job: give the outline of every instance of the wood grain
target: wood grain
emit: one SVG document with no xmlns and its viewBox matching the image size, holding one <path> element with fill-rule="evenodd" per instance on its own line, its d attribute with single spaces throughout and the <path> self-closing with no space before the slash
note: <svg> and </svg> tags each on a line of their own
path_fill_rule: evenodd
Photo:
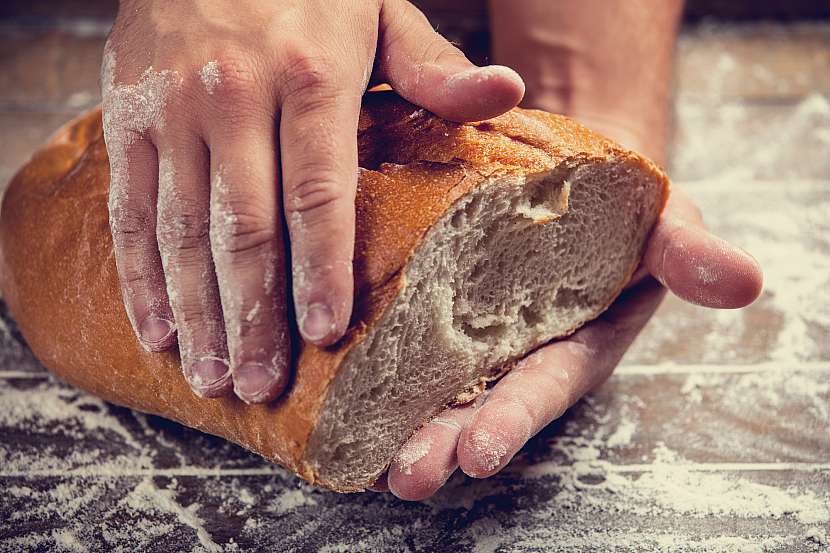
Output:
<svg viewBox="0 0 830 553">
<path fill-rule="evenodd" d="M 677 187 L 685 190 L 702 206 L 707 223 L 718 233 L 753 252 L 767 272 L 762 299 L 743 311 L 705 311 L 669 297 L 609 382 L 531 440 L 503 473 L 481 482 L 456 474 L 432 500 L 406 504 L 387 494 L 336 495 L 311 488 L 239 447 L 162 420 L 112 406 L 49 378 L 15 333 L 13 321 L 0 314 L 0 551 L 178 551 L 591 551 L 826 552 L 830 523 L 819 508 L 830 503 L 830 295 L 830 67 L 830 24 L 765 25 L 708 25 L 686 28 L 678 49 L 676 135 L 671 169 Z M 5 1 L 0 13 L 32 16 L 0 36 L 0 174 L 2 184 L 44 138 L 82 106 L 72 102 L 96 101 L 98 60 L 103 34 L 49 26 L 50 19 L 75 14 L 111 18 L 113 2 L 31 4 Z M 434 18 L 440 29 L 487 59 L 483 3 L 423 2 L 445 10 Z M 699 1 L 689 3 L 692 15 L 709 5 L 742 18 L 750 3 Z M 820 3 L 752 3 L 757 10 L 822 10 Z"/>
</svg>

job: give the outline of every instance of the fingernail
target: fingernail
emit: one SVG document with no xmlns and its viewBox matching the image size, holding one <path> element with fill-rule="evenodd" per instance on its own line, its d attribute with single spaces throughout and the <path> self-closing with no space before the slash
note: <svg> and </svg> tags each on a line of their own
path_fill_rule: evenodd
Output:
<svg viewBox="0 0 830 553">
<path fill-rule="evenodd" d="M 223 385 L 230 376 L 230 369 L 227 361 L 216 357 L 204 357 L 191 366 L 188 380 L 192 388 L 201 395 L 205 395 L 215 391 Z"/>
<path fill-rule="evenodd" d="M 139 325 L 139 337 L 144 346 L 155 346 L 160 344 L 167 340 L 173 332 L 174 328 L 173 322 L 153 315 L 149 315 Z"/>
<path fill-rule="evenodd" d="M 275 391 L 276 385 L 280 379 L 280 375 L 273 369 L 261 363 L 255 362 L 249 362 L 243 364 L 234 370 L 233 378 L 234 380 L 234 390 L 237 396 L 247 403 L 258 403 L 270 399 L 270 395 Z"/>
<path fill-rule="evenodd" d="M 315 303 L 309 306 L 302 321 L 301 331 L 305 339 L 312 342 L 316 342 L 323 339 L 331 333 L 334 329 L 334 316 L 332 311 L 327 305 L 319 303 Z"/>
</svg>

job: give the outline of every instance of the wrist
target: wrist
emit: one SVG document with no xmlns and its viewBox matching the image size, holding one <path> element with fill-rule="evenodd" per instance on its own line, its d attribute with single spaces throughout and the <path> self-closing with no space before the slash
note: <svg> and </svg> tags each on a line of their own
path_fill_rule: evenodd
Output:
<svg viewBox="0 0 830 553">
<path fill-rule="evenodd" d="M 554 88 L 535 82 L 524 74 L 528 89 L 521 106 L 567 115 L 593 130 L 619 143 L 625 147 L 642 153 L 659 164 L 665 164 L 670 130 L 670 94 L 668 90 L 648 90 L 629 98 L 621 97 L 606 97 L 592 79 L 575 76 L 568 82 L 563 82 Z"/>
<path fill-rule="evenodd" d="M 490 1 L 494 61 L 513 67 L 522 75 L 527 87 L 523 105 L 565 114 L 577 119 L 627 146 L 639 149 L 660 163 L 664 162 L 668 132 L 675 35 L 682 5 L 681 0 L 632 0 L 609 2 L 605 0 L 562 0 L 552 3 L 547 0 L 517 0 L 511 3 Z"/>
</svg>

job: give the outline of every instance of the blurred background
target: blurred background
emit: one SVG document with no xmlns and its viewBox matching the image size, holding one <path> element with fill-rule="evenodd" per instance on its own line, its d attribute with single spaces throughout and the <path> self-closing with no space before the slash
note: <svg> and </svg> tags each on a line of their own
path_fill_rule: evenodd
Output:
<svg viewBox="0 0 830 553">
<path fill-rule="evenodd" d="M 406 504 L 387 494 L 336 495 L 312 488 L 240 448 L 162 420 L 112 406 L 53 380 L 30 354 L 0 305 L 0 551 L 238 551 L 268 548 L 280 551 L 697 551 L 733 553 L 828 551 L 830 528 L 830 1 L 689 0 L 677 51 L 674 102 L 674 134 L 669 171 L 675 186 L 685 189 L 701 205 L 707 222 L 716 232 L 757 256 L 765 272 L 765 292 L 755 304 L 741 311 L 708 311 L 668 298 L 609 382 L 532 440 L 503 473 L 481 482 L 456 474 L 441 493 L 424 503 Z M 0 189 L 54 129 L 100 100 L 98 77 L 102 47 L 117 5 L 113 0 L 2 0 L 0 10 Z M 484 0 L 417 1 L 440 30 L 481 63 L 488 58 L 487 10 Z"/>
</svg>

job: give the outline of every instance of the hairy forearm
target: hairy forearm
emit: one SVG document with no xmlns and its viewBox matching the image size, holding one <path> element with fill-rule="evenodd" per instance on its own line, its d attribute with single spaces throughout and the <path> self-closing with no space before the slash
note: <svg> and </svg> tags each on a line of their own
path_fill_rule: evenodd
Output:
<svg viewBox="0 0 830 553">
<path fill-rule="evenodd" d="M 683 2 L 678 0 L 546 0 L 490 0 L 494 61 L 514 67 L 524 78 L 527 88 L 524 105 L 567 114 L 631 147 L 640 149 L 660 162 L 664 161 L 668 132 L 674 43 Z"/>
</svg>

